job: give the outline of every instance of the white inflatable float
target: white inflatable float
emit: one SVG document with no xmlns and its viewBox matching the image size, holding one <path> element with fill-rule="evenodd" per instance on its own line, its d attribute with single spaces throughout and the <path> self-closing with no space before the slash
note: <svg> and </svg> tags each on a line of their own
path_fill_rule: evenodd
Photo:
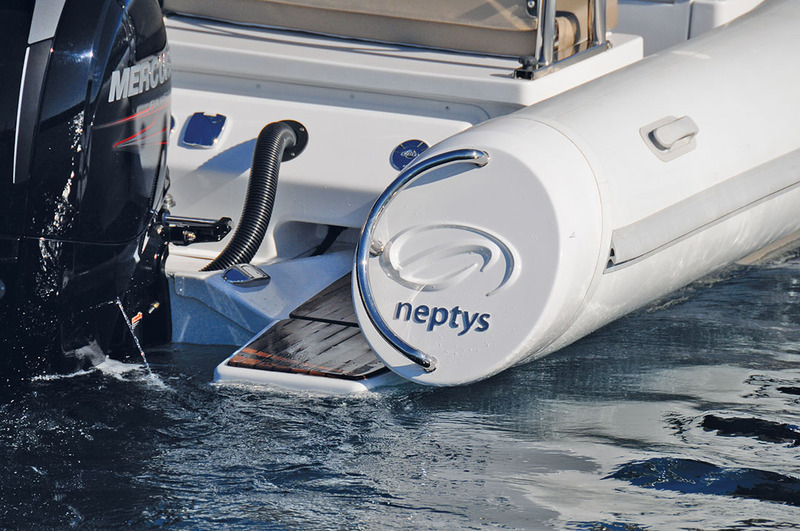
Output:
<svg viewBox="0 0 800 531">
<path fill-rule="evenodd" d="M 387 366 L 406 379 L 429 385 L 457 385 L 476 381 L 557 350 L 626 313 L 760 249 L 800 229 L 800 65 L 794 43 L 800 21 L 800 10 L 793 0 L 771 0 L 735 22 L 549 100 L 470 128 L 434 146 L 402 173 L 373 206 L 359 240 L 352 289 L 359 324 L 373 350 Z"/>
</svg>

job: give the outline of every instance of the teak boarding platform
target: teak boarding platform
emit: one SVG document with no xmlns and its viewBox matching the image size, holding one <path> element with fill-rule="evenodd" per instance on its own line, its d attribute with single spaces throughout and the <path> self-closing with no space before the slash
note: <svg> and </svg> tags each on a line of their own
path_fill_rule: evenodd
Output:
<svg viewBox="0 0 800 531">
<path fill-rule="evenodd" d="M 298 374 L 346 380 L 364 380 L 389 372 L 388 368 L 377 358 L 362 335 L 354 313 L 350 285 L 349 273 L 303 304 L 290 314 L 290 318 L 276 323 L 235 353 L 225 364 L 230 367 L 263 371 Z"/>
</svg>

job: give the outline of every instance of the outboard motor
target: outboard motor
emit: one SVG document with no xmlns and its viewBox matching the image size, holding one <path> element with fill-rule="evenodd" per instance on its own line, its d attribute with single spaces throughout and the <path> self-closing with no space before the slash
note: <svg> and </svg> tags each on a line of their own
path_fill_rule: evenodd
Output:
<svg viewBox="0 0 800 531">
<path fill-rule="evenodd" d="M 167 186 L 166 149 L 170 126 L 170 60 L 162 14 L 157 0 L 19 0 L 0 7 L 0 37 L 4 78 L 0 100 L 0 250 L 0 381 L 52 370 L 72 370 L 81 364 L 73 354 L 95 344 L 104 353 L 139 353 L 134 347 L 133 326 L 138 325 L 137 334 L 153 342 L 169 339 L 169 312 L 163 267 L 167 247 L 156 226 Z"/>
</svg>

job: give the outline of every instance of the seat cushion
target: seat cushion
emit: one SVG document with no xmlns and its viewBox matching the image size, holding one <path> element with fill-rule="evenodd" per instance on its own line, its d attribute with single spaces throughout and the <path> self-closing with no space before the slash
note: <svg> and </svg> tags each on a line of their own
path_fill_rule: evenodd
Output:
<svg viewBox="0 0 800 531">
<path fill-rule="evenodd" d="M 375 0 L 164 0 L 164 9 L 168 12 L 199 16 L 225 21 L 304 31 L 335 36 L 479 53 L 516 56 L 533 54 L 537 24 L 536 19 L 528 15 L 523 0 Z M 588 38 L 589 0 L 558 0 L 560 57 L 568 56 L 567 48 L 586 42 Z M 616 22 L 617 0 L 607 0 L 607 27 L 612 27 Z M 564 35 L 564 28 L 571 28 L 570 35 Z"/>
</svg>

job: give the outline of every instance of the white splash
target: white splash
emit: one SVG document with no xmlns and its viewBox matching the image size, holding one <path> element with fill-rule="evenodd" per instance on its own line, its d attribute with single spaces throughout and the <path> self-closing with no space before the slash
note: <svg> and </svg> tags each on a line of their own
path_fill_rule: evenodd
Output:
<svg viewBox="0 0 800 531">
<path fill-rule="evenodd" d="M 150 371 L 150 367 L 143 349 L 139 340 L 135 333 L 133 321 L 129 318 L 120 299 L 116 298 L 116 303 L 127 325 L 133 339 L 139 351 L 141 357 L 147 370 Z"/>
<path fill-rule="evenodd" d="M 119 381 L 134 382 L 141 382 L 150 387 L 161 390 L 172 390 L 157 374 L 153 373 L 149 366 L 142 364 L 127 363 L 112 359 L 105 354 L 95 341 L 85 346 L 68 353 L 68 355 L 91 364 L 91 368 L 79 370 L 68 374 L 49 374 L 32 377 L 30 381 L 55 381 L 85 376 L 99 372 L 106 376 Z"/>
</svg>

